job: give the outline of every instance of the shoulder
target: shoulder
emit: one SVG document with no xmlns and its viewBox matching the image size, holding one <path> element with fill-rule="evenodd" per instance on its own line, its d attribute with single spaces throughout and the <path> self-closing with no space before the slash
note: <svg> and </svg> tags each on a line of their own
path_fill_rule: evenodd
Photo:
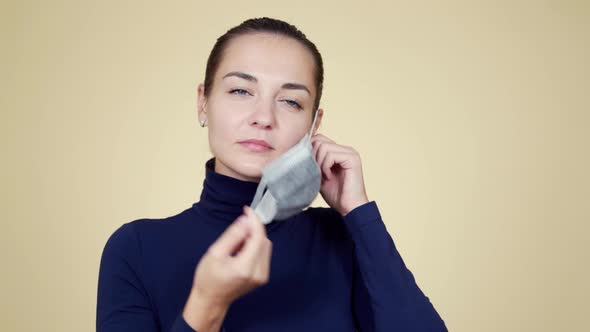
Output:
<svg viewBox="0 0 590 332">
<path fill-rule="evenodd" d="M 311 207 L 306 210 L 313 219 L 331 224 L 332 223 L 354 223 L 376 219 L 381 219 L 381 215 L 378 207 L 376 201 L 370 201 L 357 207 L 344 216 L 343 216 L 333 208 L 319 207 Z"/>
<path fill-rule="evenodd" d="M 131 256 L 140 255 L 143 246 L 146 241 L 155 238 L 165 239 L 167 234 L 181 232 L 183 226 L 189 218 L 188 213 L 188 209 L 182 212 L 172 216 L 164 218 L 143 218 L 132 220 L 121 225 L 113 231 L 107 240 L 103 250 L 103 256 Z"/>
<path fill-rule="evenodd" d="M 310 222 L 317 226 L 321 230 L 333 236 L 348 238 L 346 231 L 343 218 L 335 209 L 328 207 L 311 207 L 304 211 L 306 215 L 310 220 Z"/>
<path fill-rule="evenodd" d="M 342 222 L 342 216 L 334 209 L 330 207 L 310 207 L 306 210 L 305 210 L 309 217 L 315 221 L 313 222 L 318 222 L 331 225 L 335 223 Z"/>
<path fill-rule="evenodd" d="M 306 211 L 312 221 L 333 232 L 340 232 L 345 233 L 349 236 L 351 234 L 355 234 L 369 226 L 376 226 L 383 225 L 382 217 L 375 201 L 371 201 L 357 207 L 344 216 L 332 208 L 319 207 L 309 208 Z M 373 227 L 368 228 L 373 229 Z"/>
</svg>

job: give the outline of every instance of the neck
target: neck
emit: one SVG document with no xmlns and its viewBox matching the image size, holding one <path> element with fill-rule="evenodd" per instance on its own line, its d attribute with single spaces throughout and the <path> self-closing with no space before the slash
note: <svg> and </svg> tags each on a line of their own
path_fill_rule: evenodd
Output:
<svg viewBox="0 0 590 332">
<path fill-rule="evenodd" d="M 218 160 L 219 159 L 214 158 L 214 162 L 213 168 L 214 166 L 214 172 L 225 176 L 235 178 L 235 179 L 243 181 L 259 183 L 261 178 L 259 177 L 249 177 L 239 173 L 230 168 Z"/>
<path fill-rule="evenodd" d="M 245 180 L 216 172 L 216 167 L 217 162 L 214 157 L 206 162 L 206 175 L 204 181 L 199 203 L 200 210 L 216 219 L 220 219 L 226 222 L 232 222 L 243 213 L 243 206 L 251 204 L 257 189 L 258 183 Z"/>
</svg>

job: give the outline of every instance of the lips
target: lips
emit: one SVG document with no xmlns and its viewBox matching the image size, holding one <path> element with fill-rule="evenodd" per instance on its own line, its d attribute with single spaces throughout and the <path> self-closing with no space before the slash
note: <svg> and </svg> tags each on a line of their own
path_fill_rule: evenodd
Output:
<svg viewBox="0 0 590 332">
<path fill-rule="evenodd" d="M 253 152 L 264 152 L 268 151 L 273 150 L 273 147 L 267 142 L 263 140 L 251 139 L 247 139 L 249 140 L 244 140 L 239 142 L 239 145 L 240 144 L 248 149 Z"/>
</svg>

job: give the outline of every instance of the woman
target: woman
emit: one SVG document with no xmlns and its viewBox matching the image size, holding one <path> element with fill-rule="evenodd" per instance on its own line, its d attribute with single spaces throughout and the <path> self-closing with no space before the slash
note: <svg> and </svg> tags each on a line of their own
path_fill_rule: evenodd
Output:
<svg viewBox="0 0 590 332">
<path fill-rule="evenodd" d="M 102 254 L 98 284 L 97 331 L 445 331 L 445 325 L 402 261 L 384 225 L 375 202 L 368 199 L 364 184 L 360 156 L 354 149 L 336 143 L 317 131 L 324 112 L 319 108 L 323 78 L 322 59 L 314 44 L 293 26 L 278 20 L 262 18 L 245 21 L 218 39 L 208 59 L 205 82 L 198 87 L 198 115 L 201 126 L 208 128 L 210 149 L 214 157 L 206 163 L 206 175 L 199 202 L 177 215 L 163 219 L 141 219 L 123 225 L 109 238 Z M 291 148 L 311 129 L 314 156 L 322 172 L 320 193 L 331 208 L 309 208 L 285 220 L 262 224 L 257 214 L 248 206 L 252 201 L 265 166 Z M 310 128 L 313 118 L 317 117 L 314 128 Z"/>
</svg>

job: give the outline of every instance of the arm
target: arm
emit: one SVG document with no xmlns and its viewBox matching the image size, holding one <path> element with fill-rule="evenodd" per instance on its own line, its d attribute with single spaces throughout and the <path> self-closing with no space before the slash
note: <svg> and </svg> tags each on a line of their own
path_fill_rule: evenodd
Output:
<svg viewBox="0 0 590 332">
<path fill-rule="evenodd" d="M 268 281 L 272 251 L 272 242 L 267 238 L 265 228 L 251 208 L 245 207 L 244 212 L 210 247 L 197 266 L 194 277 L 192 290 L 182 312 L 179 312 L 169 332 L 215 332 L 219 331 L 230 304 L 237 298 Z M 143 283 L 143 277 L 140 265 L 141 252 L 137 235 L 133 229 L 133 223 L 128 223 L 116 230 L 107 242 L 103 251 L 100 266 L 98 286 L 96 328 L 97 332 L 139 331 L 146 332 L 155 332 L 161 330 L 148 293 Z"/>
<path fill-rule="evenodd" d="M 199 331 L 222 331 L 222 325 L 228 309 L 229 309 L 227 305 L 214 305 L 213 303 L 205 301 L 196 291 L 192 291 L 186 303 L 182 314 L 177 318 L 174 327 L 184 328 L 179 331 L 194 331 L 198 328 Z"/>
<path fill-rule="evenodd" d="M 143 284 L 139 263 L 141 254 L 137 237 L 132 228 L 132 224 L 128 223 L 122 226 L 114 232 L 108 240 L 104 248 L 101 259 L 98 282 L 96 321 L 96 332 L 138 331 L 153 332 L 160 331 L 160 327 L 153 311 L 149 296 Z M 170 331 L 177 332 L 194 332 L 184 321 L 180 312 L 179 317 Z"/>
<path fill-rule="evenodd" d="M 231 224 L 211 246 L 200 260 L 197 266 L 190 295 L 181 317 L 177 318 L 175 326 L 181 327 L 187 330 L 191 328 L 200 332 L 213 332 L 224 331 L 222 324 L 229 307 L 236 299 L 267 282 L 269 277 L 272 243 L 267 237 L 265 228 L 253 210 L 249 207 L 244 207 L 244 214 Z"/>
<path fill-rule="evenodd" d="M 343 217 L 347 229 L 354 243 L 355 261 L 354 290 L 354 309 L 357 322 L 361 331 L 389 331 L 393 330 L 408 331 L 448 331 L 443 321 L 440 317 L 429 300 L 418 287 L 412 274 L 406 267 L 393 242 L 383 222 L 376 203 L 373 201 L 357 207 Z"/>
</svg>

